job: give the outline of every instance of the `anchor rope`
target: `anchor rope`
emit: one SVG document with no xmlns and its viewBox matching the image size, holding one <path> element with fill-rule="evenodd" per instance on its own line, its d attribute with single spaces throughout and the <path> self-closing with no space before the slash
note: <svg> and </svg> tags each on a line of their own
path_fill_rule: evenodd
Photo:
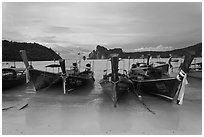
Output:
<svg viewBox="0 0 204 137">
<path fill-rule="evenodd" d="M 155 115 L 156 113 L 147 106 L 143 100 L 143 99 L 140 100 L 139 98 L 139 100 L 146 109 L 150 112 Z M 135 91 L 135 93 L 137 96 L 138 98 L 139 96 L 139 94 L 138 94 L 140 90 L 141 82 L 141 80 L 140 80 L 137 85 L 137 87 Z"/>
</svg>

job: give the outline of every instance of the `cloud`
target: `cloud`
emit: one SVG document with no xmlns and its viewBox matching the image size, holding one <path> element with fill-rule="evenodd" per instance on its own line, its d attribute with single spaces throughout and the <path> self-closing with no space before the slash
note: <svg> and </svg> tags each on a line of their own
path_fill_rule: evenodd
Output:
<svg viewBox="0 0 204 137">
<path fill-rule="evenodd" d="M 93 50 L 89 50 L 79 46 L 65 47 L 60 46 L 55 44 L 56 45 L 53 45 L 52 49 L 58 53 L 60 53 L 60 56 L 65 59 L 77 59 L 79 58 L 78 53 L 80 53 L 82 57 L 83 56 L 88 56 L 88 54 Z"/>
<path fill-rule="evenodd" d="M 56 38 L 56 36 L 38 36 L 33 38 L 30 40 L 37 41 L 38 41 L 42 43 L 57 43 Z"/>
<path fill-rule="evenodd" d="M 69 27 L 59 26 L 49 26 L 51 27 L 47 27 L 43 30 L 46 32 L 49 33 L 55 33 L 53 34 L 60 33 L 70 33 L 71 31 Z"/>
<path fill-rule="evenodd" d="M 28 34 L 24 32 L 19 31 L 15 29 L 12 30 L 8 29 L 9 30 L 3 29 L 2 31 L 4 32 L 4 36 L 3 34 L 2 37 L 4 40 L 8 40 L 22 42 L 26 42 L 27 40 L 27 43 L 30 37 L 29 34 Z"/>
<path fill-rule="evenodd" d="M 136 49 L 133 49 L 137 52 L 146 51 L 166 51 L 173 50 L 173 47 L 169 46 L 166 47 L 162 45 L 159 45 L 155 47 L 144 47 Z"/>
<path fill-rule="evenodd" d="M 92 3 L 89 2 L 85 3 L 74 3 L 70 2 L 60 3 L 56 2 L 52 3 L 37 3 L 39 2 L 31 3 L 24 2 L 10 3 L 5 2 L 2 6 L 2 37 L 9 40 L 22 41 L 22 40 L 26 42 L 31 41 L 40 42 L 51 45 L 56 44 L 66 47 L 67 46 L 81 46 L 94 49 L 97 44 L 107 44 L 107 47 L 112 48 L 119 46 L 127 50 L 165 50 L 169 50 L 169 47 L 153 47 L 150 45 L 158 45 L 161 43 L 164 45 L 172 45 L 173 48 L 178 48 L 182 47 L 186 44 L 190 45 L 202 41 L 202 3 L 181 3 L 177 2 L 167 3 L 145 3 L 139 2 L 130 3 L 132 2 L 122 3 L 121 2 L 115 3 L 116 2 Z M 143 48 L 139 45 L 146 45 Z"/>
</svg>

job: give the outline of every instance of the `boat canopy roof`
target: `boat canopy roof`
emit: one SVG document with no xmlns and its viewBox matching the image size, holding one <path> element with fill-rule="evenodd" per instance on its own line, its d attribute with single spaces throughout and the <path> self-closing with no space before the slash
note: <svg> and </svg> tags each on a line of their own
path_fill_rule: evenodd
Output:
<svg viewBox="0 0 204 137">
<path fill-rule="evenodd" d="M 202 65 L 202 62 L 198 62 L 200 63 L 193 63 L 190 65 Z"/>
<path fill-rule="evenodd" d="M 53 68 L 60 67 L 60 65 L 58 64 L 51 64 L 44 67 L 48 67 Z"/>
<path fill-rule="evenodd" d="M 24 71 L 27 69 L 25 68 L 2 68 L 2 71 L 13 71 L 17 72 Z"/>
<path fill-rule="evenodd" d="M 167 63 L 162 61 L 158 61 L 154 63 L 162 64 L 166 64 Z"/>
</svg>

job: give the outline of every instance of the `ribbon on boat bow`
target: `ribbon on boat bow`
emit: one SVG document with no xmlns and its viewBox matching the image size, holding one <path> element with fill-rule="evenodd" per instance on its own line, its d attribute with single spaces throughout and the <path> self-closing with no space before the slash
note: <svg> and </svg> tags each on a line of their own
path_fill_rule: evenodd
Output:
<svg viewBox="0 0 204 137">
<path fill-rule="evenodd" d="M 188 71 L 189 73 L 189 68 L 193 59 L 195 55 L 195 51 L 189 51 L 185 56 L 185 58 L 183 62 L 182 64 L 181 62 L 179 74 L 177 76 L 178 81 L 180 81 L 181 82 L 179 87 L 178 89 L 177 104 L 181 105 L 183 103 L 183 99 L 185 91 L 185 87 L 187 83 L 188 85 L 187 76 Z"/>
<path fill-rule="evenodd" d="M 188 83 L 187 78 L 187 74 L 181 69 L 178 75 L 177 74 L 177 78 L 180 82 L 181 80 L 181 83 L 178 90 L 177 103 L 177 104 L 182 105 L 185 91 L 185 87 Z"/>
</svg>

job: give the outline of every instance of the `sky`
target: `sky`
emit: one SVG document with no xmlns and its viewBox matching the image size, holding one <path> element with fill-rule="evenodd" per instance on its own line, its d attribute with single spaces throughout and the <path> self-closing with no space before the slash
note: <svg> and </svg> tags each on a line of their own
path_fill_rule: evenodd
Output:
<svg viewBox="0 0 204 137">
<path fill-rule="evenodd" d="M 35 3 L 27 2 L 11 3 L 13 2 L 5 3 L 2 4 L 2 39 L 23 42 L 34 42 L 42 44 L 49 47 L 61 48 L 59 47 L 68 48 L 74 47 L 92 50 L 99 44 L 108 48 L 121 48 L 125 51 L 129 52 L 149 50 L 153 50 L 162 51 L 175 49 L 193 45 L 202 41 L 202 2 L 186 2 L 180 3 L 176 2 L 172 3 L 167 2 L 163 3 L 139 2 L 113 2 L 81 3 L 83 2 L 73 3 L 69 2 L 65 3 L 50 2 L 40 3 L 42 2 Z"/>
</svg>

